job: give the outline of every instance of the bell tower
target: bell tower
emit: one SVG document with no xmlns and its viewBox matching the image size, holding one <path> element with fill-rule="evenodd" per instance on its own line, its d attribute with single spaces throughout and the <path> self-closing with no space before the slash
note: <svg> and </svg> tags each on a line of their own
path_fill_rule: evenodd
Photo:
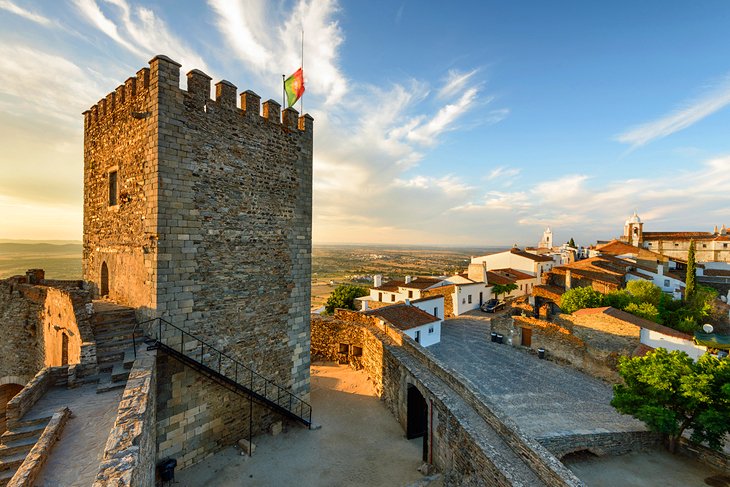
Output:
<svg viewBox="0 0 730 487">
<path fill-rule="evenodd" d="M 643 223 L 637 213 L 636 210 L 633 215 L 628 219 L 626 220 L 624 228 L 624 240 L 634 246 L 640 247 L 643 242 Z"/>
</svg>

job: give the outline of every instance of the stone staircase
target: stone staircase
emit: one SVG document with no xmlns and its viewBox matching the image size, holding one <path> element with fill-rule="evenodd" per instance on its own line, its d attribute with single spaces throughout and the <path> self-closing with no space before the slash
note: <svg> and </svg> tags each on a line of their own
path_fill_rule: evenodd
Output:
<svg viewBox="0 0 730 487">
<path fill-rule="evenodd" d="M 7 485 L 39 438 L 52 416 L 44 416 L 35 418 L 24 418 L 11 428 L 3 433 L 0 437 L 0 486 Z"/>
<path fill-rule="evenodd" d="M 134 362 L 134 352 L 132 336 L 136 321 L 134 309 L 106 301 L 95 301 L 92 325 L 97 346 L 97 361 L 99 368 L 97 388 L 97 393 L 125 387 L 129 374 Z"/>
</svg>

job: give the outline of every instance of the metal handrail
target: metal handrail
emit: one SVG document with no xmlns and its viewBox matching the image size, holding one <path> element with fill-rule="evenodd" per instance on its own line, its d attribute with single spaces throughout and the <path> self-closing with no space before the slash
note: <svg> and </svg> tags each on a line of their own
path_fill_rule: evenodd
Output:
<svg viewBox="0 0 730 487">
<path fill-rule="evenodd" d="M 137 345 L 136 338 L 138 331 L 142 331 L 143 336 L 154 339 L 156 343 L 196 363 L 241 388 L 262 401 L 286 411 L 307 424 L 311 424 L 312 406 L 288 390 L 277 384 L 239 361 L 217 349 L 208 343 L 160 317 L 138 322 L 133 330 L 132 336 L 135 356 L 137 351 Z M 166 335 L 170 329 L 176 338 L 179 332 L 180 341 L 179 350 L 169 344 Z M 157 335 L 152 337 L 152 331 L 148 334 L 146 329 L 147 324 L 157 322 Z M 217 357 L 217 370 L 206 363 L 206 350 L 208 357 Z M 186 343 L 194 343 L 195 347 L 185 347 Z M 238 379 L 248 379 L 248 386 Z M 189 353 L 200 350 L 199 361 L 196 353 Z M 224 358 L 229 366 L 227 370 L 224 366 Z"/>
</svg>

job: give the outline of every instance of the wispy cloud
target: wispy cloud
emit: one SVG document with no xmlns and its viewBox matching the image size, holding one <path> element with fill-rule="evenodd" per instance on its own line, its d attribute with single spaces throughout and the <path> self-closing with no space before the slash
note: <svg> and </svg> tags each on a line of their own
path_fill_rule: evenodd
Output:
<svg viewBox="0 0 730 487">
<path fill-rule="evenodd" d="M 477 68 L 466 72 L 461 72 L 457 70 L 451 70 L 449 71 L 443 86 L 438 93 L 438 98 L 447 98 L 455 96 L 460 93 L 463 92 L 468 83 L 473 82 L 474 77 L 478 71 Z"/>
<path fill-rule="evenodd" d="M 502 181 L 506 180 L 510 180 L 519 175 L 520 169 L 501 166 L 495 168 L 491 170 L 484 180 L 489 181 L 498 179 Z"/>
<path fill-rule="evenodd" d="M 0 0 L 0 10 L 4 10 L 44 26 L 48 26 L 52 24 L 52 22 L 49 18 L 21 7 L 9 0 Z"/>
<path fill-rule="evenodd" d="M 705 93 L 699 97 L 686 103 L 681 107 L 666 115 L 655 120 L 636 126 L 617 136 L 618 141 L 630 145 L 634 148 L 642 146 L 654 140 L 662 138 L 684 129 L 696 123 L 730 104 L 730 75 L 719 82 L 707 89 Z"/>
<path fill-rule="evenodd" d="M 195 68 L 208 71 L 206 62 L 185 42 L 171 31 L 166 22 L 157 16 L 154 11 L 146 7 L 133 5 L 126 0 L 102 0 L 112 7 L 105 13 L 97 0 L 74 0 L 74 4 L 84 19 L 122 47 L 146 62 L 151 56 L 158 54 L 166 54 L 182 64 L 185 70 Z"/>
</svg>

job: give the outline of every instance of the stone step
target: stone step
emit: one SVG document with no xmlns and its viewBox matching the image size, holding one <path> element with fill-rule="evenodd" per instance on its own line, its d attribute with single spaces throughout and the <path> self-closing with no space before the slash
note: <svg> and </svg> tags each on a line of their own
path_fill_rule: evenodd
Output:
<svg viewBox="0 0 730 487">
<path fill-rule="evenodd" d="M 28 453 L 36 442 L 39 436 L 4 442 L 0 443 L 0 459 L 9 457 L 18 453 Z"/>
<path fill-rule="evenodd" d="M 113 366 L 111 373 L 111 382 L 126 382 L 130 374 L 130 370 L 125 368 L 122 363 L 118 363 Z"/>
<path fill-rule="evenodd" d="M 16 428 L 28 427 L 42 425 L 44 429 L 45 427 L 52 418 L 52 415 L 39 415 L 26 414 L 23 418 L 16 423 Z"/>
<path fill-rule="evenodd" d="M 101 376 L 97 385 L 97 394 L 107 392 L 112 390 L 119 389 L 126 387 L 126 381 L 120 382 L 113 382 L 111 378 L 111 374 L 108 373 Z"/>
<path fill-rule="evenodd" d="M 36 436 L 39 436 L 45 428 L 47 423 L 38 423 L 38 424 L 19 426 L 13 428 L 0 435 L 0 442 L 10 441 L 25 438 Z"/>
<path fill-rule="evenodd" d="M 110 356 L 119 354 L 119 358 L 118 361 L 122 361 L 126 350 L 133 348 L 134 343 L 132 339 L 118 339 L 104 343 L 97 343 L 97 360 L 106 359 Z"/>
<path fill-rule="evenodd" d="M 133 366 L 136 359 L 135 354 L 133 349 L 130 349 L 124 352 L 123 365 L 125 369 L 131 369 Z"/>
<path fill-rule="evenodd" d="M 22 452 L 7 456 L 4 458 L 0 459 L 0 471 L 4 472 L 10 470 L 14 473 L 17 469 L 23 462 L 28 454 Z"/>
<path fill-rule="evenodd" d="M 132 340 L 133 330 L 124 328 L 126 329 L 120 329 L 112 330 L 108 332 L 100 333 L 95 331 L 94 334 L 95 341 L 97 342 L 97 348 L 101 344 L 107 343 L 111 341 L 126 340 Z M 141 335 L 138 335 L 141 339 Z"/>
<path fill-rule="evenodd" d="M 17 470 L 17 468 L 13 468 L 8 470 L 0 471 L 0 487 L 5 487 L 9 482 L 15 474 Z"/>
<path fill-rule="evenodd" d="M 136 323 L 136 315 L 133 310 L 129 312 L 121 313 L 95 313 L 91 320 L 93 327 L 105 326 L 116 323 Z"/>
</svg>

